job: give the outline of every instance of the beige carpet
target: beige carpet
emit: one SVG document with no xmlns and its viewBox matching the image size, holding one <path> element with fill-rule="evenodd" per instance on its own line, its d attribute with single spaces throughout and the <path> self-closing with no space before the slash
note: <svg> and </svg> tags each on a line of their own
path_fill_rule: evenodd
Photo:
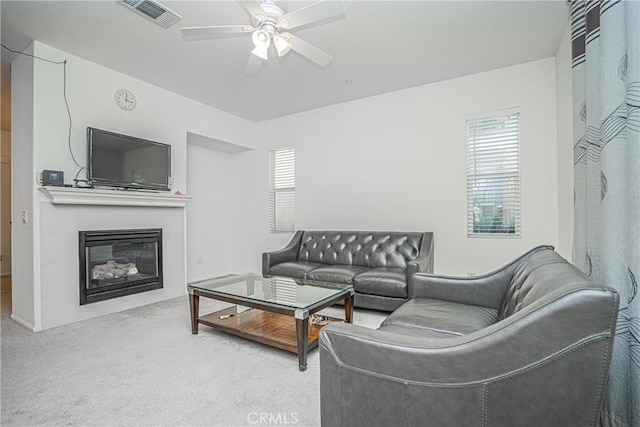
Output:
<svg viewBox="0 0 640 427">
<path fill-rule="evenodd" d="M 76 426 L 224 426 L 283 425 L 314 426 L 320 424 L 319 405 L 319 366 L 317 349 L 310 351 L 307 372 L 299 372 L 294 354 L 225 334 L 201 325 L 199 335 L 190 334 L 188 300 L 187 296 L 36 333 L 30 332 L 10 319 L 10 283 L 2 286 L 1 345 L 1 426 L 71 425 Z M 375 328 L 387 316 L 381 312 L 356 310 L 354 323 Z M 228 304 L 201 298 L 201 314 L 222 308 Z M 322 313 L 340 316 L 344 310 L 331 307 Z"/>
</svg>

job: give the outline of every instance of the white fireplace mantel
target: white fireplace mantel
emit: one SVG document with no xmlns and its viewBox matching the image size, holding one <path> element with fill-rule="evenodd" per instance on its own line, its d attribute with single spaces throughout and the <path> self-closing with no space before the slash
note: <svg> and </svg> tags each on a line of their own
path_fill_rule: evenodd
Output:
<svg viewBox="0 0 640 427">
<path fill-rule="evenodd" d="M 38 188 L 49 200 L 51 204 L 78 205 L 132 206 L 161 207 L 169 207 L 184 208 L 193 197 L 189 195 L 177 194 L 169 194 L 162 192 L 155 192 L 137 191 L 81 188 L 48 186 Z"/>
<path fill-rule="evenodd" d="M 37 193 L 37 208 L 28 219 L 38 237 L 38 250 L 34 250 L 34 264 L 38 265 L 37 284 L 39 303 L 39 322 L 33 325 L 35 329 L 46 329 L 125 310 L 185 295 L 187 278 L 186 269 L 187 262 L 186 253 L 186 207 L 193 197 L 177 194 L 101 189 L 86 189 L 67 187 L 40 187 Z M 163 288 L 84 305 L 79 305 L 79 236 L 82 231 L 124 230 L 162 228 Z"/>
</svg>

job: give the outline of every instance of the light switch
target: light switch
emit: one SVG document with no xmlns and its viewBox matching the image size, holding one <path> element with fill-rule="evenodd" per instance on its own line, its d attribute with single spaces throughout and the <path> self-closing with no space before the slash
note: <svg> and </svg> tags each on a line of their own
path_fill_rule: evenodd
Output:
<svg viewBox="0 0 640 427">
<path fill-rule="evenodd" d="M 28 210 L 23 210 L 22 213 L 22 223 L 28 224 Z"/>
</svg>

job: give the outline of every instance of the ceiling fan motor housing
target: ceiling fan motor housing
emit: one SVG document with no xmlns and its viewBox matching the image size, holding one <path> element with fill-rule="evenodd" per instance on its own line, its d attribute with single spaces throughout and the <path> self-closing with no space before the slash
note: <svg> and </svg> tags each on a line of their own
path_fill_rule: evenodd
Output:
<svg viewBox="0 0 640 427">
<path fill-rule="evenodd" d="M 280 22 L 281 19 L 285 14 L 283 10 L 272 2 L 268 0 L 260 3 L 261 7 L 266 14 L 263 16 L 256 16 L 256 19 L 258 19 L 260 28 L 263 29 L 273 35 L 277 29 L 282 25 L 280 24 L 286 24 L 286 19 L 285 22 Z"/>
</svg>

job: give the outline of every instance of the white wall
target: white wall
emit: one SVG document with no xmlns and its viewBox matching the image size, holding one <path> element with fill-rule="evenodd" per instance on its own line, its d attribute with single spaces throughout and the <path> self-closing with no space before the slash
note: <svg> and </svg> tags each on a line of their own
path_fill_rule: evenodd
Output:
<svg viewBox="0 0 640 427">
<path fill-rule="evenodd" d="M 19 58 L 14 61 L 13 70 L 14 105 L 13 110 L 14 162 L 14 225 L 22 210 L 29 210 L 30 223 L 14 227 L 14 236 L 19 244 L 14 244 L 13 313 L 23 319 L 23 323 L 35 331 L 43 326 L 42 313 L 47 313 L 48 319 L 58 319 L 49 306 L 41 308 L 40 303 L 54 304 L 54 299 L 41 297 L 42 284 L 40 270 L 44 259 L 52 254 L 39 252 L 49 250 L 51 246 L 39 244 L 43 230 L 39 229 L 40 219 L 38 209 L 43 196 L 37 193 L 36 173 L 44 169 L 63 170 L 66 183 L 71 183 L 78 170 L 70 154 L 69 144 L 78 164 L 84 166 L 86 162 L 86 127 L 90 126 L 170 144 L 172 148 L 172 191 L 187 192 L 187 131 L 221 140 L 232 141 L 244 146 L 251 146 L 248 129 L 253 123 L 61 51 L 36 41 L 30 48 L 35 55 L 55 61 L 67 60 L 67 95 L 73 123 L 70 141 L 68 135 L 69 120 L 63 97 L 63 66 L 41 61 Z M 113 100 L 113 93 L 120 88 L 127 88 L 135 93 L 139 104 L 135 110 L 126 112 L 118 108 Z M 220 240 L 231 241 L 232 229 L 220 229 Z M 202 246 L 202 240 L 209 236 L 197 234 L 189 245 Z M 47 327 L 60 322 L 56 320 L 43 325 Z"/>
<path fill-rule="evenodd" d="M 2 258 L 0 262 L 0 275 L 7 275 L 11 273 L 11 172 L 11 132 L 2 130 L 1 132 L 0 165 L 0 238 L 1 242 L 0 251 Z"/>
<path fill-rule="evenodd" d="M 11 273 L 11 163 L 11 62 L 3 55 L 1 60 L 0 97 L 1 108 L 0 115 L 1 141 L 0 154 L 0 240 L 1 241 L 0 250 L 2 260 L 0 262 L 0 274 L 7 275 Z"/>
<path fill-rule="evenodd" d="M 11 318 L 33 330 L 40 329 L 40 313 L 39 288 L 36 290 L 37 265 L 34 261 L 35 237 L 32 218 L 34 202 L 34 175 L 33 158 L 34 154 L 33 139 L 34 113 L 33 90 L 34 66 L 33 59 L 20 55 L 12 63 L 12 190 L 11 195 L 12 215 L 12 311 Z M 27 224 L 21 221 L 21 211 L 26 211 L 29 216 Z M 33 45 L 26 52 L 33 55 Z"/>
<path fill-rule="evenodd" d="M 35 48 L 39 56 L 57 61 L 67 60 L 67 91 L 73 124 L 71 138 L 71 145 L 75 158 L 83 167 L 86 163 L 86 127 L 89 126 L 170 144 L 172 148 L 172 191 L 186 192 L 186 132 L 191 131 L 214 138 L 232 140 L 247 146 L 244 129 L 252 123 L 144 82 L 37 42 Z M 36 60 L 35 68 L 36 72 L 34 98 L 36 110 L 38 117 L 34 124 L 35 160 L 35 170 L 49 169 L 64 170 L 66 184 L 70 183 L 78 170 L 71 157 L 68 147 L 68 117 L 63 98 L 63 67 Z M 124 111 L 118 108 L 113 99 L 114 92 L 120 88 L 127 88 L 136 95 L 138 106 L 132 111 Z"/>
<path fill-rule="evenodd" d="M 187 211 L 187 239 L 189 243 L 187 255 L 187 276 L 189 282 L 234 272 L 232 246 L 234 241 L 232 230 L 234 203 L 243 203 L 242 195 L 233 193 L 233 162 L 236 155 L 189 144 L 187 148 L 187 172 L 188 192 L 193 198 Z"/>
<path fill-rule="evenodd" d="M 282 248 L 290 241 L 293 233 L 270 233 L 268 218 L 268 189 L 267 150 L 270 148 L 293 144 L 286 136 L 289 129 L 278 129 L 274 135 L 263 134 L 264 126 L 259 124 L 254 128 L 256 140 L 261 140 L 263 145 L 254 150 L 236 154 L 233 169 L 233 183 L 234 193 L 232 227 L 234 231 L 234 238 L 232 242 L 233 254 L 233 270 L 242 272 L 253 271 L 260 272 L 262 264 L 262 253 Z M 300 163 L 297 158 L 296 163 L 296 173 L 297 185 L 299 189 Z M 301 217 L 299 213 L 302 208 L 299 196 L 300 192 L 297 192 L 297 218 Z M 298 219 L 296 226 L 298 230 L 302 228 Z M 317 164 L 314 169 L 316 173 L 321 164 Z M 321 180 L 322 176 L 318 175 L 316 179 Z M 278 137 L 282 131 L 283 139 Z M 344 191 L 343 187 L 335 191 Z M 285 128 L 289 124 L 284 123 Z"/>
<path fill-rule="evenodd" d="M 435 272 L 445 274 L 483 273 L 492 270 L 538 244 L 558 244 L 558 189 L 555 84 L 555 60 L 550 58 L 539 61 L 409 89 L 310 111 L 257 124 L 256 130 L 266 145 L 255 152 L 243 154 L 246 158 L 244 167 L 238 166 L 238 192 L 243 196 L 243 209 L 236 211 L 235 219 L 244 225 L 242 230 L 235 230 L 240 241 L 255 241 L 255 246 L 244 249 L 247 268 L 259 268 L 260 251 L 280 248 L 291 235 L 270 235 L 266 230 L 266 149 L 272 146 L 294 145 L 296 149 L 297 229 L 411 230 L 435 232 Z M 522 239 L 466 238 L 466 162 L 465 117 L 515 106 L 520 107 L 521 143 Z"/>
<path fill-rule="evenodd" d="M 570 27 L 568 24 L 557 51 L 556 58 L 556 69 L 558 141 L 557 147 L 558 153 L 558 244 L 557 251 L 568 260 L 572 260 L 574 188 L 573 171 L 574 167 L 573 140 L 573 124 L 571 58 L 571 36 Z"/>
</svg>

